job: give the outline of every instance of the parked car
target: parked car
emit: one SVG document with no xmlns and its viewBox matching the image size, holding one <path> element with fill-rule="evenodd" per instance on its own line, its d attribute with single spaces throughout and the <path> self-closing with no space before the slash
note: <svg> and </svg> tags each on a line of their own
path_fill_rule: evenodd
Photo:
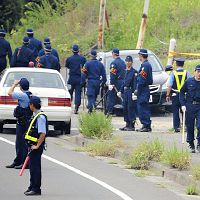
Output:
<svg viewBox="0 0 200 200">
<path fill-rule="evenodd" d="M 42 104 L 42 109 L 46 114 L 50 125 L 53 125 L 55 130 L 62 130 L 66 134 L 70 134 L 71 124 L 71 111 L 72 113 L 71 104 L 71 98 L 67 88 L 63 79 L 60 73 L 55 70 L 50 69 L 32 68 L 11 68 L 5 70 L 0 77 L 0 132 L 3 132 L 3 124 L 9 124 L 16 123 L 16 119 L 13 115 L 14 108 L 17 106 L 17 101 L 15 100 L 7 94 L 9 89 L 15 80 L 19 80 L 22 78 L 28 78 L 30 85 L 30 90 L 32 94 L 40 97 Z M 14 91 L 20 91 L 20 87 L 16 87 Z"/>
<path fill-rule="evenodd" d="M 166 88 L 167 90 L 166 82 L 168 78 L 168 74 L 165 71 L 161 63 L 158 58 L 152 51 L 148 50 L 148 59 L 152 66 L 153 76 L 153 84 L 149 86 L 150 88 L 150 97 L 149 101 L 151 106 L 154 106 L 159 107 L 167 105 L 165 100 L 166 98 Z M 106 69 L 107 79 L 108 80 L 107 85 L 109 84 L 110 76 L 110 65 L 113 60 L 112 56 L 112 52 L 111 51 L 109 52 L 99 52 L 98 54 L 98 58 L 104 65 Z M 134 59 L 133 66 L 136 70 L 140 70 L 141 62 L 139 61 L 138 54 L 139 50 L 121 50 L 119 54 L 124 61 L 127 55 L 131 55 Z M 118 101 L 114 108 L 118 109 L 122 108 L 122 106 L 119 98 L 118 97 L 119 103 Z"/>
</svg>

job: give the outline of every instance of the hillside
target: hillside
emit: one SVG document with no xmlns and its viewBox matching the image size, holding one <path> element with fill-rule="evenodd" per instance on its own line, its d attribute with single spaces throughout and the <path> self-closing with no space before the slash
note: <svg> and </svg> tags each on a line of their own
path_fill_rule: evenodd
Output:
<svg viewBox="0 0 200 200">
<path fill-rule="evenodd" d="M 76 43 L 81 46 L 83 53 L 87 53 L 92 46 L 96 44 L 97 38 L 98 22 L 99 0 L 76 0 L 76 8 L 69 2 L 65 7 L 66 11 L 64 15 L 60 15 L 61 10 L 54 11 L 48 4 L 48 0 L 44 0 L 42 6 L 33 9 L 29 3 L 30 10 L 26 14 L 26 18 L 20 20 L 23 26 L 18 26 L 18 32 L 13 31 L 12 35 L 8 38 L 11 42 L 12 47 L 15 47 L 21 43 L 22 38 L 25 34 L 25 30 L 30 27 L 34 29 L 36 37 L 42 40 L 44 37 L 49 36 L 52 42 L 52 46 L 58 49 L 62 59 L 64 61 L 65 57 L 71 53 L 70 48 L 72 44 Z M 173 37 L 177 39 L 177 49 L 181 52 L 198 52 L 200 42 L 200 38 L 199 34 L 200 30 L 200 11 L 200 0 L 175 0 L 171 1 L 167 0 L 150 0 L 149 14 L 148 19 L 148 25 L 145 40 L 144 47 L 152 50 L 159 54 L 162 57 L 166 57 L 167 53 L 169 40 Z M 105 50 L 109 50 L 115 47 L 123 49 L 135 48 L 139 30 L 143 8 L 143 1 L 139 0 L 107 0 L 107 9 L 109 17 L 110 28 L 105 30 Z"/>
</svg>

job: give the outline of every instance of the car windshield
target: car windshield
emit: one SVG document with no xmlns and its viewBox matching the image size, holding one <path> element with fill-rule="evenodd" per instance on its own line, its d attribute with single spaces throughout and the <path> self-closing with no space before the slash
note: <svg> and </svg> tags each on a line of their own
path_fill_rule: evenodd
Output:
<svg viewBox="0 0 200 200">
<path fill-rule="evenodd" d="M 155 56 L 152 54 L 151 53 L 148 57 L 148 61 L 149 61 L 152 67 L 152 71 L 155 72 L 159 72 L 163 70 L 162 67 Z M 139 70 L 141 65 L 141 62 L 139 61 L 138 54 L 130 54 L 133 58 L 134 59 L 133 66 L 136 70 Z M 106 57 L 106 64 L 107 68 L 106 71 L 109 71 L 109 68 L 111 63 L 114 59 L 113 60 L 112 56 L 108 57 Z M 127 55 L 121 55 L 120 58 L 122 58 L 124 61 Z"/>
<path fill-rule="evenodd" d="M 11 86 L 15 80 L 19 80 L 22 78 L 27 78 L 30 84 L 30 87 L 50 88 L 64 89 L 64 85 L 59 75 L 58 74 L 43 72 L 27 72 L 20 71 L 16 72 L 9 72 L 4 83 L 4 87 L 11 87 Z"/>
</svg>

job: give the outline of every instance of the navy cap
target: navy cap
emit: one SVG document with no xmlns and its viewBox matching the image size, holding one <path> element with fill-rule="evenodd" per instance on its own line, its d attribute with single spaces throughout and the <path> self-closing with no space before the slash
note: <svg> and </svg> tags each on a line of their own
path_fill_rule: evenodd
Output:
<svg viewBox="0 0 200 200">
<path fill-rule="evenodd" d="M 98 56 L 97 55 L 97 54 L 96 50 L 91 50 L 90 55 L 94 57 Z"/>
<path fill-rule="evenodd" d="M 119 55 L 119 49 L 118 48 L 114 48 L 112 51 L 112 53 L 115 53 L 113 54 Z"/>
<path fill-rule="evenodd" d="M 174 60 L 176 61 L 176 65 L 179 66 L 183 66 L 185 61 L 185 59 L 183 58 L 175 58 Z"/>
<path fill-rule="evenodd" d="M 148 55 L 147 49 L 140 49 L 138 54 L 144 55 Z"/>
<path fill-rule="evenodd" d="M 49 44 L 50 44 L 50 38 L 49 37 L 45 37 L 44 40 L 44 45 Z"/>
<path fill-rule="evenodd" d="M 165 68 L 166 73 L 168 71 L 172 71 L 173 70 L 173 66 L 171 65 L 167 65 Z"/>
<path fill-rule="evenodd" d="M 23 39 L 23 44 L 27 45 L 28 43 L 29 45 L 29 39 L 26 35 Z"/>
<path fill-rule="evenodd" d="M 5 36 L 6 35 L 6 31 L 4 29 L 0 29 L 0 34 Z"/>
<path fill-rule="evenodd" d="M 133 60 L 132 55 L 131 57 L 130 55 L 126 57 L 125 61 L 128 62 L 133 62 Z"/>
<path fill-rule="evenodd" d="M 79 46 L 75 44 L 75 45 L 72 46 L 72 52 L 76 53 L 79 52 Z"/>
<path fill-rule="evenodd" d="M 30 104 L 37 105 L 41 105 L 41 101 L 39 97 L 35 96 L 31 96 L 30 100 Z"/>
<path fill-rule="evenodd" d="M 195 71 L 200 71 L 200 64 L 199 64 L 195 67 Z"/>
<path fill-rule="evenodd" d="M 30 28 L 28 29 L 27 30 L 27 34 L 34 34 L 33 30 Z"/>
<path fill-rule="evenodd" d="M 28 90 L 29 88 L 29 81 L 25 78 L 21 78 L 20 82 L 19 83 L 19 84 L 23 90 Z"/>
<path fill-rule="evenodd" d="M 47 44 L 44 49 L 46 52 L 51 52 L 51 45 L 49 44 Z"/>
</svg>

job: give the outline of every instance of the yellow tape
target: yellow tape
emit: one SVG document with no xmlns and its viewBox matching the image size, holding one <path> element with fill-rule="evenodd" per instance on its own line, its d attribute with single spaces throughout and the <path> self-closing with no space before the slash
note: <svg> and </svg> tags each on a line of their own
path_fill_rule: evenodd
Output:
<svg viewBox="0 0 200 200">
<path fill-rule="evenodd" d="M 171 58 L 176 55 L 181 55 L 194 56 L 200 56 L 200 53 L 181 53 L 169 51 L 168 58 Z"/>
</svg>

